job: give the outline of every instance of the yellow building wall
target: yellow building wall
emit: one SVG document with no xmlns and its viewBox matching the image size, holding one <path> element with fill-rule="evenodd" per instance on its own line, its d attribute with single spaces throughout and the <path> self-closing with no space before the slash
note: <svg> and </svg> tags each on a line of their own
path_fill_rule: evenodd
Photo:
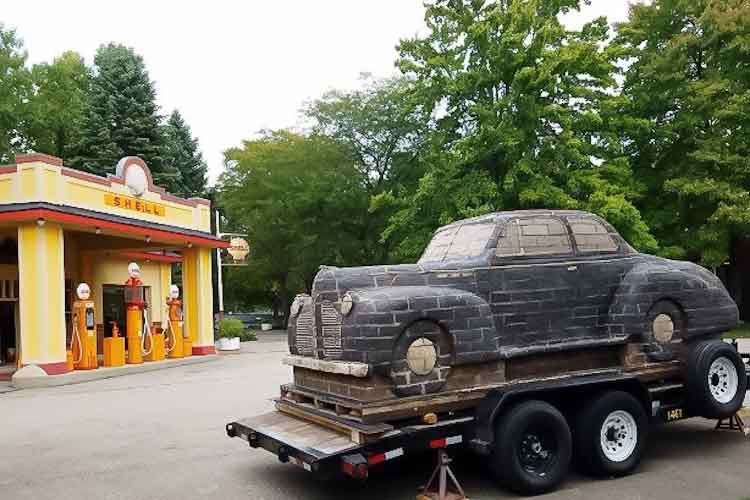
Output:
<svg viewBox="0 0 750 500">
<path fill-rule="evenodd" d="M 103 285 L 124 285 L 128 278 L 127 265 L 132 261 L 117 257 L 104 257 L 99 255 L 93 263 L 92 270 L 92 282 L 91 287 L 97 315 L 97 322 L 101 323 L 103 307 Z M 165 298 L 169 293 L 169 285 L 164 286 L 164 282 L 162 278 L 162 263 L 136 261 L 141 268 L 141 279 L 146 287 L 150 287 L 147 299 L 150 307 L 148 313 L 150 322 L 162 322 L 165 307 Z"/>
<path fill-rule="evenodd" d="M 66 358 L 64 306 L 64 242 L 63 231 L 60 226 L 50 223 L 40 226 L 35 223 L 18 226 L 20 316 L 19 320 L 20 360 L 22 364 L 35 364 L 44 365 L 64 363 Z"/>
</svg>

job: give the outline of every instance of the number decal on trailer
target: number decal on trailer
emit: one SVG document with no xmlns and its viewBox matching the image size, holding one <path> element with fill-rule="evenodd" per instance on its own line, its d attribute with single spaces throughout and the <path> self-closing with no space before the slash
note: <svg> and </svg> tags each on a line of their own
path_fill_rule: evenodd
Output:
<svg viewBox="0 0 750 500">
<path fill-rule="evenodd" d="M 670 421 L 678 420 L 684 418 L 684 416 L 683 409 L 679 408 L 675 408 L 675 409 L 668 410 L 666 413 L 667 420 Z"/>
</svg>

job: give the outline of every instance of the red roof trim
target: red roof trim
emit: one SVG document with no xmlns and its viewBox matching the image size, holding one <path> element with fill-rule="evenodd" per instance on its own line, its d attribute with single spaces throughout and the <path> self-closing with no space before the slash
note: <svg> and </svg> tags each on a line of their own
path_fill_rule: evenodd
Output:
<svg viewBox="0 0 750 500">
<path fill-rule="evenodd" d="M 22 154 L 16 155 L 16 164 L 28 163 L 35 162 L 40 162 L 56 166 L 63 166 L 63 160 L 58 157 L 42 153 L 31 153 L 29 154 Z"/>
<path fill-rule="evenodd" d="M 120 252 L 121 256 L 138 260 L 148 260 L 156 262 L 173 263 L 179 263 L 183 261 L 182 257 L 159 254 L 150 252 L 145 252 L 129 251 L 127 252 Z"/>
<path fill-rule="evenodd" d="M 0 214 L 0 222 L 19 221 L 25 221 L 43 218 L 55 222 L 98 227 L 104 229 L 109 229 L 128 234 L 138 235 L 143 237 L 150 236 L 157 239 L 183 244 L 191 243 L 200 246 L 215 248 L 229 248 L 229 242 L 221 241 L 211 238 L 184 234 L 161 229 L 149 228 L 128 224 L 61 212 L 45 209 L 33 209 L 29 210 L 11 211 Z"/>
<path fill-rule="evenodd" d="M 13 173 L 17 172 L 17 166 L 15 165 L 8 165 L 4 166 L 0 166 L 0 174 L 4 174 Z"/>
</svg>

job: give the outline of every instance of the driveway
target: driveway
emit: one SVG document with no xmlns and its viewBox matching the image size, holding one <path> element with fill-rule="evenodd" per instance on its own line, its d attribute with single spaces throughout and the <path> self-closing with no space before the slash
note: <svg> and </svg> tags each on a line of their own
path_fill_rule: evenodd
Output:
<svg viewBox="0 0 750 500">
<path fill-rule="evenodd" d="M 278 393 L 278 386 L 289 380 L 290 370 L 279 363 L 286 350 L 284 333 L 263 334 L 258 342 L 244 344 L 241 354 L 223 356 L 214 362 L 55 388 L 14 391 L 0 396 L 0 499 L 16 500 L 151 499 L 310 499 L 327 500 L 359 498 L 364 500 L 413 499 L 417 486 L 428 478 L 434 457 L 428 456 L 393 461 L 378 471 L 364 485 L 348 479 L 321 483 L 299 468 L 279 463 L 272 455 L 225 436 L 224 424 L 233 419 L 272 410 L 270 399 Z M 738 433 L 713 432 L 713 422 L 698 419 L 664 426 L 654 431 L 643 465 L 635 475 L 615 480 L 594 480 L 573 474 L 560 491 L 543 498 L 628 500 L 643 499 L 716 499 L 739 500 L 750 495 L 750 441 Z M 496 487 L 486 478 L 482 459 L 469 455 L 458 455 L 454 468 L 471 499 L 514 498 Z"/>
</svg>

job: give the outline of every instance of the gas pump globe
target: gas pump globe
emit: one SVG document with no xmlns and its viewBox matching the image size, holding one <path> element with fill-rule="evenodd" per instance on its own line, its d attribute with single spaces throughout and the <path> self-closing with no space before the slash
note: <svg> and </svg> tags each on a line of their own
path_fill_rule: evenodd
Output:
<svg viewBox="0 0 750 500">
<path fill-rule="evenodd" d="M 131 262 L 128 266 L 128 271 L 129 279 L 126 281 L 124 293 L 124 298 L 128 311 L 131 307 L 136 308 L 142 311 L 145 307 L 146 303 L 145 298 L 145 290 L 142 282 L 140 279 L 140 269 L 137 263 Z"/>
</svg>

